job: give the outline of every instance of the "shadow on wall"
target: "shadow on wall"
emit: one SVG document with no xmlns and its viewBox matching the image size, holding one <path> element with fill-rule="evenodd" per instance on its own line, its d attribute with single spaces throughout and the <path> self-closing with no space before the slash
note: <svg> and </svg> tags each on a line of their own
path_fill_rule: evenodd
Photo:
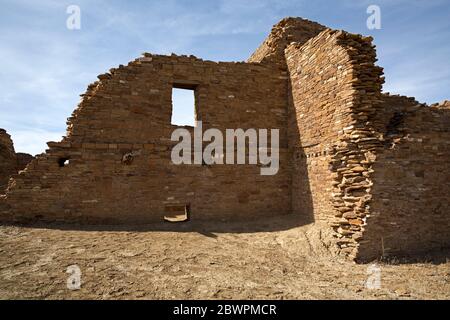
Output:
<svg viewBox="0 0 450 320">
<path fill-rule="evenodd" d="M 315 222 L 314 215 L 314 209 L 307 158 L 304 148 L 302 148 L 302 141 L 300 129 L 295 108 L 293 95 L 291 87 L 289 82 L 288 99 L 288 121 L 287 125 L 288 129 L 288 139 L 291 167 L 291 209 L 293 214 L 298 215 L 302 218 L 303 224 L 309 224 Z"/>
</svg>

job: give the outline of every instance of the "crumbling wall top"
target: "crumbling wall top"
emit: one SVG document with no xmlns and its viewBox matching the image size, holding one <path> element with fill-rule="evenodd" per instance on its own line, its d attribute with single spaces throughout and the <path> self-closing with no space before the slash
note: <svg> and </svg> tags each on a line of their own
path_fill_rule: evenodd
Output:
<svg viewBox="0 0 450 320">
<path fill-rule="evenodd" d="M 248 62 L 263 62 L 267 61 L 274 62 L 284 62 L 284 50 L 290 43 L 295 42 L 302 44 L 319 34 L 322 31 L 326 29 L 326 27 L 318 23 L 306 19 L 298 18 L 288 17 L 283 19 L 275 25 L 273 27 L 270 34 L 251 56 L 248 60 Z"/>
</svg>

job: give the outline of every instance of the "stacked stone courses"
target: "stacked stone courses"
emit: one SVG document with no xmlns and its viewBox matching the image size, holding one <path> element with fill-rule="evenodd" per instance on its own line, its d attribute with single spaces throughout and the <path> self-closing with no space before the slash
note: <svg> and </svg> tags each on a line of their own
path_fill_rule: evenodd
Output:
<svg viewBox="0 0 450 320">
<path fill-rule="evenodd" d="M 29 158 L 15 154 L 6 132 L 0 130 L 0 185 L 8 184 L 4 195 L 0 196 L 0 212 L 3 220 L 9 222 L 69 222 L 108 224 L 112 223 L 131 224 L 162 221 L 165 207 L 169 205 L 189 205 L 192 220 L 242 220 L 246 223 L 269 216 L 297 215 L 301 224 L 314 223 L 323 233 L 321 244 L 337 255 L 364 262 L 390 255 L 419 255 L 450 247 L 450 103 L 446 101 L 428 106 L 408 97 L 382 93 L 383 69 L 376 65 L 377 60 L 372 38 L 332 29 L 301 18 L 285 18 L 274 26 L 269 36 L 246 62 L 220 62 L 206 61 L 190 56 L 144 54 L 139 58 L 99 76 L 99 80 L 90 85 L 67 123 L 67 133 L 60 142 L 48 142 L 49 149 L 34 159 L 18 174 L 17 162 L 24 168 Z M 173 88 L 194 89 L 196 120 L 202 121 L 203 129 L 279 129 L 280 170 L 273 176 L 260 176 L 260 165 L 174 165 L 171 160 L 171 149 L 177 143 L 170 140 L 173 130 L 182 127 L 171 124 Z"/>
</svg>

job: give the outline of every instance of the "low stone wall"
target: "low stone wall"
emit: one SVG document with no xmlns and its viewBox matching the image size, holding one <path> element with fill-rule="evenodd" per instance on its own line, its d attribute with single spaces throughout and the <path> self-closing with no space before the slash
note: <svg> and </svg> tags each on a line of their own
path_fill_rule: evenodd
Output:
<svg viewBox="0 0 450 320">
<path fill-rule="evenodd" d="M 444 105 L 430 107 L 418 103 L 412 98 L 384 95 L 383 110 L 377 116 L 379 123 L 384 124 L 383 137 L 383 149 L 379 150 L 374 164 L 372 177 L 373 185 L 371 192 L 372 199 L 370 207 L 371 214 L 367 221 L 364 233 L 364 241 L 360 242 L 358 259 L 366 261 L 382 256 L 405 256 L 422 254 L 450 246 L 450 118 L 450 109 Z"/>
</svg>

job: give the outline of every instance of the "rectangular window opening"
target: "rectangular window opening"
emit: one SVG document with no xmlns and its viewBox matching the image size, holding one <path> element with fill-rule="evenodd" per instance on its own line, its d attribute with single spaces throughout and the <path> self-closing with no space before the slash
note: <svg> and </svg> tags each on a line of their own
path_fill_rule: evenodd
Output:
<svg viewBox="0 0 450 320">
<path fill-rule="evenodd" d="M 172 111 L 171 124 L 179 126 L 195 126 L 196 114 L 195 87 L 188 87 L 184 86 L 181 88 L 174 85 L 172 89 Z"/>
</svg>

